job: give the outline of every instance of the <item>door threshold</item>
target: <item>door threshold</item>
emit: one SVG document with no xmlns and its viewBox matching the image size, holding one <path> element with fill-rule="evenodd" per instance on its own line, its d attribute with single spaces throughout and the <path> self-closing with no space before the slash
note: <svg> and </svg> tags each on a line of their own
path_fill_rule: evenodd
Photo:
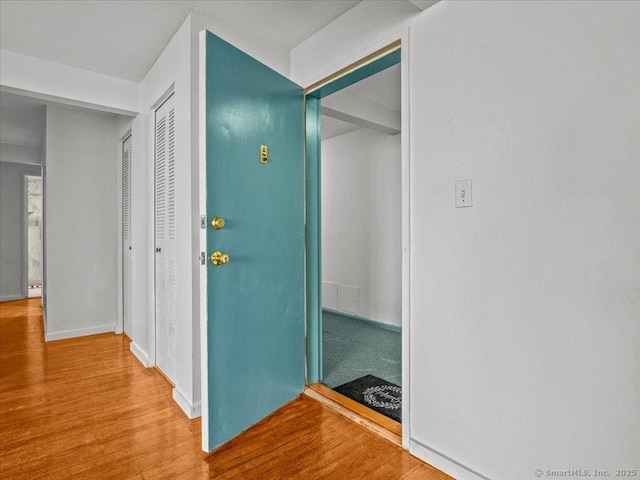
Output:
<svg viewBox="0 0 640 480">
<path fill-rule="evenodd" d="M 320 383 L 310 384 L 305 387 L 304 394 L 327 406 L 335 411 L 379 435 L 398 446 L 402 446 L 402 427 L 401 423 L 395 421 L 339 393 Z"/>
</svg>

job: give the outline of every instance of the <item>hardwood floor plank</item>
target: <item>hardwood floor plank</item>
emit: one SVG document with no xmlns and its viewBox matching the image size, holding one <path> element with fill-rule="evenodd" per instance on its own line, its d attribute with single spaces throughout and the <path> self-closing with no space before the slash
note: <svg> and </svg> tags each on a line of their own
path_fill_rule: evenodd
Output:
<svg viewBox="0 0 640 480">
<path fill-rule="evenodd" d="M 201 421 L 188 419 L 172 399 L 171 387 L 158 371 L 143 368 L 129 350 L 129 340 L 122 335 L 104 334 L 44 343 L 40 299 L 0 303 L 0 478 L 14 480 L 89 479 L 104 480 L 306 479 L 452 480 L 449 476 L 419 461 L 400 448 L 305 395 L 296 399 L 209 455 L 201 451 Z"/>
</svg>

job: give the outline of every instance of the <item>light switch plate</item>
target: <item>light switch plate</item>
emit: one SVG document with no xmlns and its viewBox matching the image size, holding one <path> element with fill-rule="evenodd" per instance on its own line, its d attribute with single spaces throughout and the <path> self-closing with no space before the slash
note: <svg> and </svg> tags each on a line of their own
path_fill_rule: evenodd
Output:
<svg viewBox="0 0 640 480">
<path fill-rule="evenodd" d="M 455 182 L 455 204 L 456 208 L 467 207 L 472 207 L 472 182 L 471 178 L 466 180 L 459 180 Z"/>
</svg>

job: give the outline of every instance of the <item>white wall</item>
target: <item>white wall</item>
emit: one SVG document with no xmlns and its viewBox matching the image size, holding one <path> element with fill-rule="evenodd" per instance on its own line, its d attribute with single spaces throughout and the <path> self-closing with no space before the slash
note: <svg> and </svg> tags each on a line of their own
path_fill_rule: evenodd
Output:
<svg viewBox="0 0 640 480">
<path fill-rule="evenodd" d="M 414 439 L 493 479 L 534 478 L 534 469 L 601 468 L 637 468 L 640 448 L 640 257 L 640 158 L 640 4 L 633 2 L 454 2 L 437 5 L 416 21 L 410 33 L 412 247 L 411 434 Z M 454 180 L 473 178 L 473 208 L 454 209 Z"/>
<path fill-rule="evenodd" d="M 403 68 L 409 67 L 411 131 L 411 266 L 410 423 L 404 425 L 412 452 L 460 479 L 478 477 L 472 471 L 493 479 L 534 478 L 534 469 L 603 468 L 636 468 L 640 441 L 639 393 L 640 389 L 640 288 L 639 142 L 640 4 L 631 2 L 459 2 L 440 2 L 414 19 L 409 42 L 403 42 Z M 350 28 L 322 31 L 292 51 L 292 74 L 306 86 L 400 36 L 379 25 L 379 14 L 364 11 L 354 20 L 362 37 L 349 49 Z M 454 209 L 454 180 L 472 177 L 474 184 L 474 207 Z M 334 49 L 337 58 L 312 65 L 308 59 L 325 58 Z"/>
<path fill-rule="evenodd" d="M 119 240 L 117 234 L 117 181 L 118 135 L 122 127 L 122 120 L 115 115 L 93 112 L 72 107 L 47 106 L 45 191 L 44 196 L 46 222 L 44 226 L 46 265 L 45 277 L 46 299 L 46 340 L 52 340 L 115 330 L 117 317 L 117 247 Z"/>
<path fill-rule="evenodd" d="M 24 273 L 25 260 L 23 256 L 24 214 L 24 195 L 23 174 L 39 175 L 41 171 L 40 165 L 28 165 L 15 162 L 16 158 L 31 158 L 34 149 L 29 146 L 26 152 L 22 152 L 20 146 L 13 145 L 9 148 L 5 148 L 6 144 L 2 144 L 0 152 L 0 301 L 22 298 L 25 296 L 24 287 L 25 280 Z"/>
<path fill-rule="evenodd" d="M 322 141 L 322 268 L 323 284 L 332 284 L 325 287 L 323 294 L 323 306 L 388 324 L 400 326 L 401 322 L 401 149 L 399 135 L 388 135 L 364 128 Z M 359 301 L 353 302 L 350 293 L 356 293 L 347 287 L 356 287 Z"/>
</svg>

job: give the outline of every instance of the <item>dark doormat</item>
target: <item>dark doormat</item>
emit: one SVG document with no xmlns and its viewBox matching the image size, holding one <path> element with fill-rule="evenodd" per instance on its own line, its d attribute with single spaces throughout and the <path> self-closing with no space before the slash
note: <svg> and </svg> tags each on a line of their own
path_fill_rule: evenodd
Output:
<svg viewBox="0 0 640 480">
<path fill-rule="evenodd" d="M 335 391 L 352 399 L 398 422 L 401 422 L 401 387 L 388 382 L 372 375 L 366 375 L 355 380 L 336 387 Z"/>
</svg>

